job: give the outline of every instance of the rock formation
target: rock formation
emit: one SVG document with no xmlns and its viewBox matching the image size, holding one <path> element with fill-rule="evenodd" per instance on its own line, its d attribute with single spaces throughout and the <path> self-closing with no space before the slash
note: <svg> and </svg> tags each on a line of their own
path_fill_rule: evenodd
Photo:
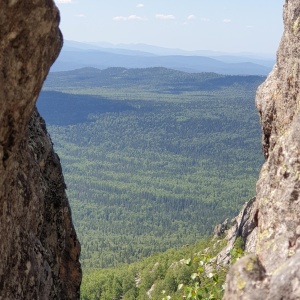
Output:
<svg viewBox="0 0 300 300">
<path fill-rule="evenodd" d="M 242 238 L 245 248 L 248 253 L 253 253 L 255 250 L 256 241 L 257 237 L 257 215 L 256 198 L 254 197 L 244 204 L 238 216 L 234 218 L 231 222 L 232 226 L 228 229 L 228 218 L 225 222 L 215 227 L 214 238 L 216 238 L 222 234 L 226 234 L 225 238 L 227 241 L 227 245 L 220 251 L 216 257 L 217 264 L 223 266 L 227 266 L 231 261 L 231 250 L 235 247 L 235 243 L 238 237 Z M 219 235 L 219 229 L 223 229 Z M 225 231 L 225 226 L 227 227 L 226 229 Z"/>
<path fill-rule="evenodd" d="M 256 245 L 254 253 L 245 257 L 237 262 L 230 271 L 227 277 L 226 291 L 224 296 L 225 300 L 244 299 L 270 299 L 274 300 L 285 299 L 300 299 L 300 200 L 299 196 L 300 190 L 300 58 L 300 4 L 298 0 L 285 0 L 284 9 L 284 33 L 277 54 L 277 63 L 265 82 L 258 89 L 256 99 L 257 107 L 260 115 L 263 132 L 263 149 L 266 161 L 262 168 L 257 184 L 256 207 L 257 212 Z"/>
<path fill-rule="evenodd" d="M 36 100 L 50 67 L 56 58 L 62 46 L 62 37 L 58 28 L 59 20 L 59 13 L 52 0 L 32 0 L 28 1 L 10 0 L 2 0 L 0 6 L 0 135 L 0 256 L 0 299 L 79 299 L 79 288 L 81 280 L 81 271 L 79 261 L 80 247 L 72 223 L 70 209 L 65 192 L 65 185 L 58 156 L 54 153 L 51 141 L 47 133 L 44 121 L 40 117 L 35 107 Z"/>
</svg>

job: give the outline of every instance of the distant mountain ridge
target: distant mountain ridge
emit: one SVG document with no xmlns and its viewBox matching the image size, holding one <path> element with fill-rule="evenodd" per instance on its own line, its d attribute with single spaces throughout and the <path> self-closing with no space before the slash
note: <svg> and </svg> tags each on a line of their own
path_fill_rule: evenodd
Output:
<svg viewBox="0 0 300 300">
<path fill-rule="evenodd" d="M 142 53 L 150 55 L 165 56 L 172 55 L 195 56 L 204 56 L 213 58 L 214 57 L 227 56 L 248 59 L 252 60 L 253 59 L 262 60 L 266 62 L 270 61 L 274 62 L 276 55 L 271 53 L 261 53 L 241 52 L 233 53 L 217 51 L 207 50 L 196 50 L 192 51 L 184 50 L 177 48 L 168 48 L 162 47 L 139 43 L 137 44 L 117 44 L 117 45 L 109 43 L 101 42 L 84 43 L 75 41 L 66 40 L 64 43 L 65 50 L 71 47 L 73 48 L 89 50 L 94 49 L 100 50 L 107 49 L 114 50 L 131 51 L 137 53 Z"/>
<path fill-rule="evenodd" d="M 102 70 L 90 67 L 61 72 L 54 72 L 49 74 L 43 88 L 44 90 L 61 91 L 83 89 L 87 87 L 94 88 L 143 88 L 144 90 L 168 93 L 178 93 L 202 90 L 215 90 L 224 87 L 240 85 L 247 86 L 257 82 L 262 81 L 264 77 L 252 75 L 247 76 L 223 75 L 210 72 L 208 73 L 190 73 L 161 67 L 129 69 L 119 67 L 109 68 Z"/>
<path fill-rule="evenodd" d="M 275 62 L 271 58 L 267 59 L 254 57 L 245 57 L 238 55 L 227 55 L 223 53 L 219 53 L 206 51 L 199 51 L 189 52 L 178 49 L 168 49 L 151 46 L 141 46 L 136 49 L 126 49 L 106 46 L 106 47 L 70 41 L 66 41 L 62 51 L 58 59 L 51 69 L 52 72 L 59 71 L 66 71 L 86 67 L 93 67 L 103 69 L 111 67 L 138 68 L 161 67 L 169 68 L 182 71 L 191 72 L 213 72 L 221 74 L 236 75 L 267 75 Z M 152 53 L 145 50 L 152 49 Z"/>
</svg>

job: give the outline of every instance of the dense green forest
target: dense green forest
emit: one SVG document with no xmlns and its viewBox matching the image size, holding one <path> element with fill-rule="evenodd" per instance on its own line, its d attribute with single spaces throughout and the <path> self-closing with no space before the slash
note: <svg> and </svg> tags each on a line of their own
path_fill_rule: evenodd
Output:
<svg viewBox="0 0 300 300">
<path fill-rule="evenodd" d="M 262 162 L 260 146 L 260 126 L 254 103 L 255 90 L 265 78 L 258 76 L 228 76 L 211 73 L 191 74 L 162 68 L 136 69 L 113 68 L 105 70 L 87 68 L 68 72 L 50 73 L 38 102 L 39 110 L 45 119 L 55 147 L 61 158 L 75 225 L 82 247 L 81 261 L 85 269 L 117 266 L 123 263 L 130 263 L 155 253 L 193 243 L 202 238 L 211 234 L 214 225 L 236 214 L 243 203 L 253 196 L 259 168 Z"/>
</svg>

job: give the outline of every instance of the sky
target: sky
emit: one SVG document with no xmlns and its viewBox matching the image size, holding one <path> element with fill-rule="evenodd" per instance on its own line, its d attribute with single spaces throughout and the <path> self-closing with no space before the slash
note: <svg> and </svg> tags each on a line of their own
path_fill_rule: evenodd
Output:
<svg viewBox="0 0 300 300">
<path fill-rule="evenodd" d="M 185 50 L 209 50 L 234 53 L 246 52 L 255 53 L 266 53 L 275 54 L 283 31 L 282 12 L 284 0 L 139 0 L 55 0 L 61 14 L 61 30 L 65 39 L 83 42 L 106 42 L 114 44 L 136 44 L 140 43 L 170 48 L 177 48 Z"/>
</svg>

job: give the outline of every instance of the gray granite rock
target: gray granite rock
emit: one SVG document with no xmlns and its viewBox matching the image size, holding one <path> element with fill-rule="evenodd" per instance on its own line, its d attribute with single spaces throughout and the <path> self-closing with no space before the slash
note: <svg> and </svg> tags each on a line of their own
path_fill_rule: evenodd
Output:
<svg viewBox="0 0 300 300">
<path fill-rule="evenodd" d="M 277 54 L 277 64 L 266 80 L 258 89 L 256 99 L 256 104 L 260 115 L 263 132 L 262 143 L 266 161 L 262 168 L 257 185 L 256 201 L 257 209 L 257 227 L 255 231 L 256 237 L 255 258 L 265 271 L 265 276 L 260 277 L 261 269 L 255 270 L 257 276 L 251 277 L 244 276 L 245 286 L 239 295 L 238 286 L 241 270 L 246 268 L 247 258 L 238 262 L 227 275 L 227 286 L 224 299 L 287 299 L 300 299 L 300 274 L 299 270 L 300 224 L 300 107 L 300 2 L 296 0 L 286 0 L 284 6 L 284 33 Z"/>
</svg>

